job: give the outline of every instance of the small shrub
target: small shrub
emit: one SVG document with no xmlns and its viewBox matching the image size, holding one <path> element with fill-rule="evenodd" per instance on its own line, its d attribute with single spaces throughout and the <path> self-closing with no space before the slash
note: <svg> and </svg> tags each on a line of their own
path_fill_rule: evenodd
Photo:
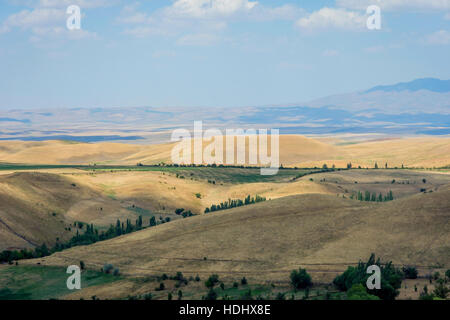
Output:
<svg viewBox="0 0 450 320">
<path fill-rule="evenodd" d="M 151 293 L 147 293 L 149 294 L 145 294 L 143 297 L 144 300 L 152 300 L 153 296 Z"/>
<path fill-rule="evenodd" d="M 409 266 L 407 267 L 403 267 L 403 269 L 402 270 L 406 279 L 416 279 L 418 274 L 417 269 L 415 267 Z"/>
<path fill-rule="evenodd" d="M 217 300 L 217 293 L 213 290 L 215 289 L 211 288 L 210 289 L 207 294 L 204 298 L 204 300 Z"/>
<path fill-rule="evenodd" d="M 450 291 L 445 285 L 443 281 L 441 281 L 435 288 L 433 292 L 435 296 L 442 299 L 446 299 L 448 294 Z"/>
<path fill-rule="evenodd" d="M 247 285 L 248 282 L 246 278 L 244 276 L 241 280 L 241 284 L 243 285 Z"/>
<path fill-rule="evenodd" d="M 175 211 L 176 214 L 179 215 L 184 211 L 184 208 L 177 208 Z"/>
<path fill-rule="evenodd" d="M 161 291 L 165 289 L 165 286 L 163 282 L 161 282 L 159 287 L 157 287 L 156 286 L 155 291 Z"/>
<path fill-rule="evenodd" d="M 294 269 L 291 273 L 290 277 L 292 286 L 296 289 L 296 290 L 310 287 L 312 284 L 311 277 L 306 271 L 306 269 L 301 269 L 301 267 L 298 271 Z"/>
<path fill-rule="evenodd" d="M 174 280 L 182 281 L 184 280 L 184 276 L 183 276 L 182 272 L 177 272 L 175 276 L 174 275 Z"/>
<path fill-rule="evenodd" d="M 219 278 L 217 274 L 214 274 L 210 276 L 205 283 L 205 286 L 208 288 L 212 288 L 219 282 Z"/>
<path fill-rule="evenodd" d="M 284 293 L 279 292 L 276 296 L 275 300 L 286 300 L 285 295 Z"/>
<path fill-rule="evenodd" d="M 107 274 L 111 273 L 112 272 L 114 268 L 112 264 L 107 263 L 107 265 L 106 263 L 103 267 L 103 272 Z"/>
<path fill-rule="evenodd" d="M 252 292 L 251 289 L 246 290 L 241 296 L 240 299 L 243 300 L 253 300 Z"/>
<path fill-rule="evenodd" d="M 380 298 L 374 295 L 368 294 L 365 288 L 362 284 L 354 284 L 347 292 L 347 298 L 350 300 L 380 300 Z"/>
</svg>

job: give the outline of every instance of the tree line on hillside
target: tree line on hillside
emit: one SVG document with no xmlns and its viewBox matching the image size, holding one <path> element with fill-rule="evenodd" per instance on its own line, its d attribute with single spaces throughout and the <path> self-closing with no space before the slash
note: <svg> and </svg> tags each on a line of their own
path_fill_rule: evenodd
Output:
<svg viewBox="0 0 450 320">
<path fill-rule="evenodd" d="M 175 210 L 175 214 L 180 215 L 184 218 L 190 217 L 194 215 L 191 211 L 192 210 L 186 210 L 183 208 L 178 208 Z"/>
<path fill-rule="evenodd" d="M 315 296 L 310 296 L 310 291 L 313 287 L 312 277 L 308 273 L 306 269 L 293 270 L 290 274 L 290 284 L 293 291 L 291 297 L 293 301 L 297 293 L 300 293 L 301 299 L 317 299 L 320 297 L 327 300 L 337 299 L 358 300 L 395 300 L 399 293 L 403 279 L 413 279 L 417 278 L 417 269 L 413 266 L 406 266 L 401 269 L 394 266 L 392 262 L 382 263 L 380 259 L 376 259 L 375 254 L 371 254 L 370 258 L 365 262 L 360 261 L 357 266 L 350 266 L 341 274 L 335 277 L 333 282 L 334 288 L 340 291 L 330 290 L 326 285 L 326 292 L 317 290 Z M 420 299 L 424 300 L 433 299 L 446 299 L 450 291 L 447 285 L 450 279 L 450 270 L 447 270 L 443 278 L 437 272 L 433 277 L 436 283 L 434 292 L 428 292 L 427 286 L 424 287 L 424 291 L 420 294 Z M 219 278 L 218 274 L 212 274 L 205 283 L 208 292 L 201 298 L 205 300 L 217 300 L 221 294 L 223 299 L 230 299 L 225 290 L 225 285 Z M 368 289 L 367 284 L 367 280 L 373 274 L 367 273 L 368 267 L 375 265 L 380 268 L 381 284 L 381 289 Z M 273 298 L 270 292 L 264 299 L 260 294 L 255 296 L 247 282 L 245 276 L 241 281 L 241 286 L 247 286 L 247 290 L 241 292 L 240 300 L 265 300 Z M 287 292 L 278 292 L 275 296 L 275 300 L 285 300 Z M 232 288 L 238 288 L 239 284 L 235 281 Z M 273 284 L 271 288 L 276 288 Z"/>
<path fill-rule="evenodd" d="M 251 197 L 249 194 L 244 200 L 238 199 L 228 199 L 228 201 L 222 202 L 221 203 L 217 205 L 213 204 L 210 208 L 206 208 L 204 212 L 205 213 L 229 209 L 246 205 L 254 204 L 260 202 L 266 201 L 266 198 L 258 195 L 254 196 L 256 197 Z"/>
<path fill-rule="evenodd" d="M 44 257 L 56 252 L 76 246 L 84 245 L 88 245 L 93 243 L 110 239 L 146 228 L 143 224 L 143 220 L 142 216 L 139 216 L 134 225 L 129 218 L 124 222 L 122 222 L 118 219 L 115 225 L 111 224 L 109 228 L 105 231 L 98 232 L 100 231 L 91 224 L 86 224 L 79 222 L 75 222 L 74 225 L 78 227 L 76 234 L 68 241 L 63 243 L 58 240 L 52 248 L 48 248 L 45 243 L 33 249 L 11 250 L 5 250 L 0 253 L 0 263 L 10 262 L 24 259 L 39 258 Z M 152 216 L 149 221 L 148 227 L 157 226 L 156 217 Z M 85 232 L 81 234 L 78 229 L 84 229 L 84 224 L 86 228 Z"/>
<path fill-rule="evenodd" d="M 327 164 L 324 164 L 320 170 L 318 167 L 310 168 L 309 169 L 313 169 L 316 171 L 310 172 L 303 172 L 298 174 L 290 180 L 295 181 L 303 177 L 304 176 L 313 174 L 330 172 L 339 171 L 344 171 L 348 169 L 342 168 L 336 168 L 334 164 L 332 167 L 333 168 L 328 168 Z M 298 169 L 296 166 L 294 169 Z M 304 169 L 308 169 L 309 168 L 302 168 Z"/>
<path fill-rule="evenodd" d="M 390 190 L 387 194 L 383 196 L 382 193 L 378 194 L 369 192 L 370 191 L 365 191 L 364 195 L 361 191 L 360 192 L 359 190 L 357 194 L 352 194 L 349 199 L 355 199 L 361 201 L 382 202 L 390 201 L 394 200 L 393 192 Z"/>
<path fill-rule="evenodd" d="M 364 292 L 359 292 L 364 300 L 375 299 L 373 296 L 383 300 L 394 300 L 398 295 L 402 280 L 405 276 L 404 272 L 393 265 L 392 262 L 385 263 L 381 263 L 380 258 L 376 259 L 373 253 L 366 263 L 360 261 L 356 267 L 350 266 L 347 269 L 343 274 L 339 275 L 334 279 L 333 283 L 339 290 L 348 292 L 349 290 L 353 289 L 353 291 L 360 291 L 360 287 L 364 287 Z M 367 289 L 366 285 L 367 279 L 371 276 L 367 272 L 368 266 L 377 265 L 381 271 L 381 289 Z"/>
</svg>

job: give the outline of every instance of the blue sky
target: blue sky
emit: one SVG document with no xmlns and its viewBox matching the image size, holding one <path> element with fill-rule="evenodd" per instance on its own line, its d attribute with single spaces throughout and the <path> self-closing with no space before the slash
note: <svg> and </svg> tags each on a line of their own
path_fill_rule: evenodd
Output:
<svg viewBox="0 0 450 320">
<path fill-rule="evenodd" d="M 423 77 L 450 78 L 450 0 L 374 0 L 298 1 L 202 0 L 144 0 L 138 1 L 108 0 L 2 0 L 0 4 L 0 108 L 4 110 L 18 108 L 107 107 L 146 106 L 241 106 L 298 103 L 333 94 L 360 90 L 381 84 L 389 84 Z M 69 31 L 66 27 L 66 8 L 71 4 L 79 5 L 82 11 L 81 30 Z M 368 30 L 366 8 L 373 4 L 381 6 L 382 30 Z"/>
</svg>

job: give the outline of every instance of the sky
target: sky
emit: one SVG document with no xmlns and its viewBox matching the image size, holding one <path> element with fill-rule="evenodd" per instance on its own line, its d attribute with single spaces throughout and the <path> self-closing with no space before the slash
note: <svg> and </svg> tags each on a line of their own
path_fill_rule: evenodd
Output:
<svg viewBox="0 0 450 320">
<path fill-rule="evenodd" d="M 0 109 L 64 108 L 81 107 L 128 107 L 151 106 L 155 107 L 244 106 L 277 105 L 299 103 L 334 94 L 364 90 L 376 85 L 396 83 L 426 77 L 450 79 L 450 0 L 276 0 L 146 0 L 136 1 L 114 0 L 0 0 Z M 67 29 L 67 8 L 72 4 L 81 8 L 81 30 Z M 368 30 L 366 23 L 369 16 L 366 11 L 369 5 L 377 5 L 381 11 L 381 30 Z"/>
</svg>

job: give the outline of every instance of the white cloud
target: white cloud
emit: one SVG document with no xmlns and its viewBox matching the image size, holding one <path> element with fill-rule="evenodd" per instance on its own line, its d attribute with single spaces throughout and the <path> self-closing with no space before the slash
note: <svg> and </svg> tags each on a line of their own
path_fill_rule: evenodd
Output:
<svg viewBox="0 0 450 320">
<path fill-rule="evenodd" d="M 379 5 L 382 9 L 390 11 L 417 9 L 428 10 L 450 10 L 450 0 L 377 0 L 337 0 L 336 2 L 337 6 L 354 10 L 365 10 L 368 6 L 373 5 Z"/>
<path fill-rule="evenodd" d="M 332 57 L 337 56 L 339 55 L 339 51 L 337 50 L 332 49 L 329 49 L 325 50 L 322 54 L 322 56 L 327 57 Z"/>
<path fill-rule="evenodd" d="M 170 35 L 165 31 L 152 26 L 138 26 L 133 28 L 128 28 L 123 31 L 123 34 L 128 35 L 135 36 L 133 37 L 140 38 L 149 36 L 160 35 Z"/>
<path fill-rule="evenodd" d="M 248 18 L 258 21 L 285 20 L 295 20 L 304 15 L 305 11 L 304 9 L 291 4 L 285 4 L 278 7 L 270 7 L 259 5 L 249 12 L 248 13 Z"/>
<path fill-rule="evenodd" d="M 164 7 L 151 14 L 144 13 L 137 10 L 139 5 L 138 2 L 132 5 L 128 5 L 123 8 L 121 15 L 118 19 L 119 22 L 132 24 L 147 23 L 157 23 L 161 24 L 167 22 L 194 20 L 208 20 L 212 21 L 223 20 L 233 17 L 239 14 L 247 14 L 253 10 L 259 3 L 246 0 L 176 0 L 172 5 Z"/>
<path fill-rule="evenodd" d="M 140 4 L 138 3 L 132 3 L 134 4 L 127 5 L 122 8 L 121 14 L 117 19 L 117 21 L 126 24 L 141 24 L 146 22 L 150 18 L 149 17 L 146 13 L 138 12 L 137 10 Z"/>
<path fill-rule="evenodd" d="M 39 0 L 36 5 L 37 7 L 52 8 L 66 8 L 71 5 L 78 5 L 82 9 L 86 9 L 104 7 L 112 5 L 118 2 L 115 0 Z"/>
<path fill-rule="evenodd" d="M 431 34 L 426 37 L 425 41 L 427 44 L 436 45 L 446 45 L 450 44 L 450 32 L 446 30 L 440 30 Z"/>
<path fill-rule="evenodd" d="M 188 46 L 206 46 L 211 45 L 217 42 L 218 41 L 218 37 L 212 34 L 189 34 L 184 36 L 177 40 L 177 44 L 179 45 Z"/>
<path fill-rule="evenodd" d="M 328 8 L 326 7 L 314 12 L 313 12 L 307 16 L 299 19 L 296 23 L 296 26 L 303 30 L 308 31 L 320 30 L 332 28 L 334 29 L 351 30 L 358 30 L 362 29 L 366 27 L 366 20 L 365 16 L 357 12 L 342 9 Z"/>
<path fill-rule="evenodd" d="M 309 71 L 314 69 L 315 68 L 311 65 L 302 63 L 295 62 L 283 61 L 276 65 L 276 68 L 282 70 L 307 70 Z"/>
<path fill-rule="evenodd" d="M 62 38 L 70 40 L 79 40 L 83 39 L 96 38 L 97 34 L 83 29 L 77 30 L 71 30 L 71 31 L 64 27 L 38 27 L 33 29 L 33 34 L 30 38 L 30 41 L 36 43 L 44 41 L 42 40 L 55 39 L 60 39 Z"/>
<path fill-rule="evenodd" d="M 177 56 L 175 51 L 167 50 L 163 50 L 161 51 L 156 51 L 152 53 L 152 57 L 155 58 L 173 57 Z"/>
<path fill-rule="evenodd" d="M 17 13 L 11 15 L 4 21 L 3 26 L 4 26 L 10 29 L 14 27 L 17 27 L 25 29 L 48 25 L 60 22 L 64 23 L 66 15 L 64 10 L 51 8 L 39 8 L 32 10 L 23 10 Z"/>
<path fill-rule="evenodd" d="M 70 31 L 66 27 L 66 22 L 67 16 L 66 9 L 69 4 L 77 4 L 88 8 L 92 8 L 107 5 L 106 1 L 100 0 L 87 1 L 87 0 L 41 0 L 28 2 L 34 8 L 26 9 L 10 15 L 0 24 L 0 33 L 4 33 L 9 32 L 16 28 L 25 31 L 31 32 L 30 41 L 35 42 L 41 41 L 46 37 L 50 38 L 63 37 L 71 40 L 78 39 L 82 39 L 96 37 L 96 34 L 83 29 Z"/>
<path fill-rule="evenodd" d="M 147 21 L 148 17 L 145 13 L 135 12 L 134 13 L 122 16 L 118 18 L 118 21 L 123 23 L 130 24 L 137 24 L 144 23 Z"/>
<path fill-rule="evenodd" d="M 259 3 L 246 0 L 177 0 L 173 5 L 165 9 L 168 16 L 177 17 L 209 18 L 230 16 L 239 12 L 243 12 L 250 11 Z"/>
<path fill-rule="evenodd" d="M 367 53 L 380 53 L 384 51 L 385 51 L 385 47 L 380 45 L 381 46 L 375 46 L 364 48 L 364 51 Z"/>
<path fill-rule="evenodd" d="M 229 22 L 241 20 L 250 21 L 291 20 L 295 20 L 302 15 L 304 11 L 300 8 L 293 5 L 283 5 L 276 7 L 269 7 L 261 5 L 256 1 L 242 0 L 176 0 L 171 5 L 158 9 L 151 13 L 143 12 L 139 10 L 139 4 L 134 4 L 125 6 L 117 20 L 118 22 L 130 25 L 123 33 L 139 37 L 155 35 L 167 35 L 178 36 L 187 32 L 193 35 L 198 35 L 205 34 L 205 29 L 210 34 L 216 33 L 225 29 Z"/>
</svg>

